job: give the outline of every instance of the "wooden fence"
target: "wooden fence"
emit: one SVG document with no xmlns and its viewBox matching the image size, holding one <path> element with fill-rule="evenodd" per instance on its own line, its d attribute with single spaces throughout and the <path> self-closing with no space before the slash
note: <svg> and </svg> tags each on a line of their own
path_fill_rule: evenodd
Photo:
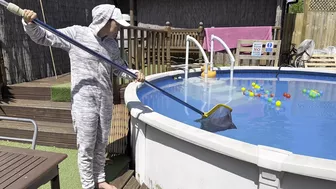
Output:
<svg viewBox="0 0 336 189">
<path fill-rule="evenodd" d="M 289 51 L 290 43 L 295 44 L 296 48 L 304 39 L 310 39 L 314 40 L 316 49 L 322 49 L 327 47 L 336 45 L 336 0 L 325 1 L 315 0 L 305 0 L 304 2 L 305 4 L 304 13 L 292 14 L 288 14 L 285 19 L 284 34 L 283 45 L 285 49 Z"/>
<path fill-rule="evenodd" d="M 302 41 L 307 38 L 315 40 L 315 48 L 324 48 L 328 46 L 336 44 L 336 36 L 335 32 L 336 30 L 336 0 L 323 1 L 319 0 L 305 0 L 304 16 L 303 21 L 303 29 L 302 27 L 303 34 L 301 38 L 301 42 Z"/>
<path fill-rule="evenodd" d="M 2 6 L 0 6 L 0 40 L 2 44 L 2 49 L 4 64 L 6 71 L 7 83 L 12 84 L 24 82 L 28 82 L 34 80 L 54 76 L 53 61 L 55 62 L 56 70 L 59 75 L 70 72 L 69 55 L 61 49 L 56 48 L 52 48 L 52 56 L 48 47 L 38 45 L 29 38 L 23 29 L 21 18 L 8 11 Z M 92 22 L 91 9 L 96 5 L 110 2 L 110 0 L 77 0 L 65 1 L 61 0 L 57 1 L 46 1 L 41 5 L 40 1 L 26 0 L 11 0 L 10 2 L 14 3 L 23 8 L 35 10 L 41 20 L 45 17 L 48 24 L 55 28 L 63 28 L 75 24 L 87 26 Z"/>
</svg>

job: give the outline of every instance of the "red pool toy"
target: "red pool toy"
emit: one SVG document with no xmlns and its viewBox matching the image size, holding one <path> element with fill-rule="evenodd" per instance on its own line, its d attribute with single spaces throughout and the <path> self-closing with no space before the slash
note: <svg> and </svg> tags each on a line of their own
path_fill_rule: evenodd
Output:
<svg viewBox="0 0 336 189">
<path fill-rule="evenodd" d="M 289 98 L 292 96 L 290 94 L 285 92 L 283 95 L 284 97 Z"/>
</svg>

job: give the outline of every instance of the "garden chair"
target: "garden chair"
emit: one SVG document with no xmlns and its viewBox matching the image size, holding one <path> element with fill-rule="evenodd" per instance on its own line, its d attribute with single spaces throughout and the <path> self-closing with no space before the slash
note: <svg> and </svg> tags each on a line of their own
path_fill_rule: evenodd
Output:
<svg viewBox="0 0 336 189">
<path fill-rule="evenodd" d="M 11 137 L 0 136 L 0 139 L 7 140 L 23 141 L 26 142 L 32 142 L 32 149 L 35 149 L 36 145 L 37 135 L 38 131 L 38 127 L 35 121 L 30 119 L 21 118 L 11 117 L 4 116 L 0 116 L 0 123 L 3 120 L 12 121 L 25 122 L 32 123 L 34 127 L 34 131 L 32 139 L 21 138 Z"/>
</svg>

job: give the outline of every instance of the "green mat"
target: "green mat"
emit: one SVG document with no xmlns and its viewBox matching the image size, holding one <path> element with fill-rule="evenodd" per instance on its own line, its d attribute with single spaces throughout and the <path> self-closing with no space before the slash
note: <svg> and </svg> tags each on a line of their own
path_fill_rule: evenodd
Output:
<svg viewBox="0 0 336 189">
<path fill-rule="evenodd" d="M 51 87 L 51 100 L 57 102 L 71 102 L 71 84 L 70 82 L 68 83 L 55 85 Z"/>
</svg>

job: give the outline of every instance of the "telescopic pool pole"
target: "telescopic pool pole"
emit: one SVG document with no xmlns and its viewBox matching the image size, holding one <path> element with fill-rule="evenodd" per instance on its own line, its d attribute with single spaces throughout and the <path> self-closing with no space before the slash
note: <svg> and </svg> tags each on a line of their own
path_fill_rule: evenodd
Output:
<svg viewBox="0 0 336 189">
<path fill-rule="evenodd" d="M 137 79 L 137 75 L 126 69 L 120 65 L 113 62 L 107 58 L 92 50 L 78 42 L 74 40 L 60 32 L 36 18 L 32 22 L 42 27 L 56 35 L 87 52 L 97 57 L 102 59 L 108 63 L 111 64 L 129 75 L 135 79 Z M 162 89 L 158 87 L 146 80 L 145 79 L 145 83 L 153 88 L 158 90 L 167 96 L 178 102 L 191 109 L 197 113 L 203 116 L 206 115 L 205 113 L 191 105 L 183 101 Z M 11 12 L 19 16 L 23 16 L 24 12 L 20 7 L 12 3 L 9 3 L 3 0 L 0 0 L 0 4 L 4 6 Z"/>
</svg>

